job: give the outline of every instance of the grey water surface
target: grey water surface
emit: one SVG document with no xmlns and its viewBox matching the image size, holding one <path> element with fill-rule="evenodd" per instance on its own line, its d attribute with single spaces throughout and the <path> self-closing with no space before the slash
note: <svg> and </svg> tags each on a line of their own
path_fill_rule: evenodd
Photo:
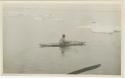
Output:
<svg viewBox="0 0 125 78">
<path fill-rule="evenodd" d="M 4 15 L 3 20 L 4 30 L 3 28 L 4 38 L 4 73 L 30 74 L 64 74 L 72 72 L 83 68 L 86 67 L 98 64 L 102 64 L 99 68 L 82 73 L 80 74 L 85 74 L 108 75 L 120 75 L 121 69 L 121 43 L 120 22 L 121 22 L 119 5 L 114 5 L 109 4 L 105 5 L 85 5 L 87 4 L 81 5 L 76 4 L 72 5 L 71 4 L 67 5 L 54 5 L 42 4 L 44 5 L 33 6 L 29 5 L 31 6 L 11 5 L 5 5 L 3 11 Z M 48 43 L 58 43 L 62 35 L 62 34 L 66 34 L 66 38 L 67 40 L 76 41 L 83 41 L 87 42 L 85 46 L 79 46 L 69 47 L 68 49 L 62 57 L 62 55 L 59 48 L 52 47 L 46 48 L 42 48 L 38 45 L 41 43 L 45 44 Z"/>
</svg>

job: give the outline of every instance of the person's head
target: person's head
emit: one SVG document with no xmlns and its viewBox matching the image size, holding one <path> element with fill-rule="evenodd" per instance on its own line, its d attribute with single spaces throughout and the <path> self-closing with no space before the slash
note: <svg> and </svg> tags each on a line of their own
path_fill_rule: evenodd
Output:
<svg viewBox="0 0 125 78">
<path fill-rule="evenodd" d="M 65 38 L 65 34 L 63 34 L 62 37 Z"/>
</svg>

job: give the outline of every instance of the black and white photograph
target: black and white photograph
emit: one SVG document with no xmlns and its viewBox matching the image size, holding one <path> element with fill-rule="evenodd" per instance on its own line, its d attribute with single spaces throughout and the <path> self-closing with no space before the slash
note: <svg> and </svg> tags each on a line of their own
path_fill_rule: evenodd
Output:
<svg viewBox="0 0 125 78">
<path fill-rule="evenodd" d="M 34 2 L 24 3 L 4 3 L 2 11 L 3 11 L 3 73 L 6 74 L 65 74 L 69 75 L 70 74 L 74 75 L 78 74 L 83 75 L 121 75 L 121 5 L 120 1 L 63 1 L 58 1 L 54 2 L 50 1 L 51 2 L 42 1 L 44 2 L 32 3 Z"/>
</svg>

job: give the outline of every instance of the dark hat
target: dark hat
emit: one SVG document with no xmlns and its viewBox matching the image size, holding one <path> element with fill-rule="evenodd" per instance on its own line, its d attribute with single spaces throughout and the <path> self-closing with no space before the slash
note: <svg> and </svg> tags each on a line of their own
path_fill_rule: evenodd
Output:
<svg viewBox="0 0 125 78">
<path fill-rule="evenodd" d="M 65 34 L 63 34 L 62 36 L 64 39 L 65 35 Z"/>
</svg>

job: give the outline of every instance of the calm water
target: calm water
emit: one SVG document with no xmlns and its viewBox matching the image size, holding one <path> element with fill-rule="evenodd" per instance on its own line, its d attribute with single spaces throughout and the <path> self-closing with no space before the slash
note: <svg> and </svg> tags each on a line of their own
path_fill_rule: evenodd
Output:
<svg viewBox="0 0 125 78">
<path fill-rule="evenodd" d="M 19 7 L 13 6 L 15 7 L 5 7 L 4 10 L 4 72 L 7 73 L 38 73 L 43 74 L 41 73 L 56 74 L 63 74 L 71 72 L 85 67 L 97 64 L 101 64 L 101 67 L 98 68 L 94 70 L 88 71 L 81 74 L 97 74 L 116 75 L 120 74 L 120 61 L 121 55 L 120 50 L 121 46 L 120 41 L 121 40 L 120 36 L 120 32 L 113 32 L 117 29 L 114 29 L 120 27 L 120 12 L 116 10 L 117 11 L 107 10 L 97 9 L 96 11 L 90 8 L 94 7 L 92 6 L 88 7 L 84 6 L 78 6 L 74 7 L 72 6 L 64 7 L 60 6 L 60 8 L 55 7 L 53 6 L 49 7 L 47 6 L 35 7 L 31 6 L 27 7 Z M 54 47 L 46 48 L 40 48 L 39 45 L 41 43 L 45 44 L 47 43 L 51 43 L 58 42 L 61 37 L 62 34 L 66 34 L 66 38 L 67 40 L 82 41 L 86 41 L 88 45 L 84 46 L 76 47 L 71 47 L 66 51 L 64 56 L 62 56 L 62 55 L 59 48 L 52 48 Z M 89 8 L 89 10 L 88 9 L 84 8 Z M 103 32 L 98 32 L 101 31 Z"/>
</svg>

